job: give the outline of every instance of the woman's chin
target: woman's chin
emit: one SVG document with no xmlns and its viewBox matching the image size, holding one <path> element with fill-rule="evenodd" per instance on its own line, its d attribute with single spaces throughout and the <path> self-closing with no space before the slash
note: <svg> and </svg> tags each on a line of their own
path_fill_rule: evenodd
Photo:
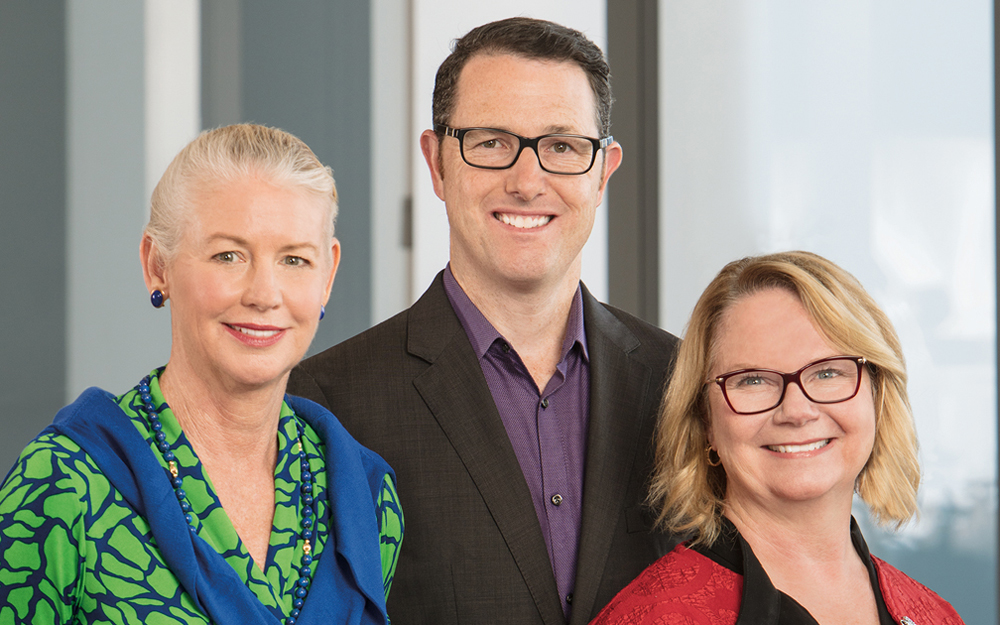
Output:
<svg viewBox="0 0 1000 625">
<path fill-rule="evenodd" d="M 798 480 L 783 484 L 773 489 L 772 496 L 781 503 L 792 504 L 800 503 L 805 504 L 819 503 L 825 500 L 835 505 L 845 502 L 849 505 L 853 497 L 853 483 L 847 486 L 839 482 L 832 481 L 828 478 L 812 480 L 806 479 Z"/>
<path fill-rule="evenodd" d="M 762 505 L 774 510 L 790 505 L 813 505 L 826 502 L 838 507 L 845 503 L 849 506 L 853 498 L 853 483 L 833 479 L 830 474 L 813 476 L 801 475 L 781 480 L 776 480 L 741 493 L 739 489 L 730 489 L 726 497 L 731 506 L 737 508 L 754 508 Z"/>
<path fill-rule="evenodd" d="M 222 366 L 208 367 L 206 375 L 200 375 L 208 386 L 217 386 L 220 392 L 229 392 L 236 390 L 243 392 L 266 389 L 281 385 L 282 391 L 294 364 L 288 362 L 284 359 L 280 362 L 264 357 L 251 357 L 243 359 L 239 359 L 230 366 Z"/>
</svg>

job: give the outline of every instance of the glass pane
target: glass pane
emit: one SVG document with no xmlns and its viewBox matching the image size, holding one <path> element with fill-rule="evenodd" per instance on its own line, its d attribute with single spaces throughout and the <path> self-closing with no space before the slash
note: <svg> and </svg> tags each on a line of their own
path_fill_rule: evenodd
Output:
<svg viewBox="0 0 1000 625">
<path fill-rule="evenodd" d="M 921 519 L 895 534 L 874 529 L 862 505 L 854 509 L 873 551 L 950 600 L 968 623 L 996 623 L 997 452 L 995 239 L 992 3 L 980 0 L 952 4 L 927 0 L 790 0 L 736 1 L 672 0 L 660 2 L 661 323 L 670 331 L 681 332 L 699 293 L 724 263 L 744 255 L 799 248 L 825 255 L 855 274 L 888 313 L 902 339 L 910 376 L 909 390 L 920 439 L 924 477 L 920 497 Z"/>
</svg>

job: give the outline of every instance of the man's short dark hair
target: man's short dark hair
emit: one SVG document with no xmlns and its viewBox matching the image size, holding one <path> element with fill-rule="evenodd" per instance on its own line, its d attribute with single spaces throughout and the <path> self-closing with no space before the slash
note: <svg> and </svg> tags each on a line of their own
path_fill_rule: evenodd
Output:
<svg viewBox="0 0 1000 625">
<path fill-rule="evenodd" d="M 602 137 L 610 135 L 610 115 L 613 99 L 610 82 L 610 69 L 600 48 L 579 31 L 552 22 L 522 17 L 514 17 L 479 26 L 454 42 L 452 52 L 439 67 L 436 77 L 433 99 L 433 124 L 448 125 L 454 109 L 458 79 L 466 63 L 475 55 L 497 55 L 508 54 L 538 60 L 575 62 L 586 73 L 596 101 L 597 121 Z"/>
</svg>

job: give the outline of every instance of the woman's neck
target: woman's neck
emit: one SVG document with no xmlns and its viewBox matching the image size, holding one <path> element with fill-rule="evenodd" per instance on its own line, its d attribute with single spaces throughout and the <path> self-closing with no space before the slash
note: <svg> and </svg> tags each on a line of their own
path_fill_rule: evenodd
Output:
<svg viewBox="0 0 1000 625">
<path fill-rule="evenodd" d="M 851 534 L 849 497 L 846 503 L 825 501 L 767 506 L 727 501 L 725 514 L 736 526 L 776 588 L 799 602 L 821 623 L 866 624 L 879 622 L 876 603 L 867 568 L 854 546 Z"/>
<path fill-rule="evenodd" d="M 772 554 L 781 562 L 802 561 L 811 563 L 824 562 L 833 563 L 841 560 L 846 556 L 856 556 L 850 534 L 851 503 L 831 505 L 828 501 L 771 505 L 762 505 L 753 501 L 727 500 L 725 514 L 737 528 L 763 564 Z"/>
<path fill-rule="evenodd" d="M 263 388 L 247 389 L 228 387 L 208 376 L 200 375 L 182 362 L 171 361 L 160 376 L 160 388 L 177 421 L 203 463 L 208 465 L 223 464 L 246 471 L 263 471 L 272 475 L 277 458 L 277 430 L 284 393 L 284 384 L 271 385 Z"/>
<path fill-rule="evenodd" d="M 278 455 L 277 432 L 287 375 L 278 383 L 259 388 L 249 389 L 223 385 L 209 375 L 199 375 L 180 360 L 172 359 L 160 377 L 161 391 L 211 481 L 222 505 L 256 565 L 262 570 L 265 566 L 274 513 L 274 473 Z"/>
</svg>

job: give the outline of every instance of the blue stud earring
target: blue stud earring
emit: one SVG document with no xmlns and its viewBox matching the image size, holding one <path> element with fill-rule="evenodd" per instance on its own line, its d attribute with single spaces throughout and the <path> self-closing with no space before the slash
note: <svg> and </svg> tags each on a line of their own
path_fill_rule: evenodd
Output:
<svg viewBox="0 0 1000 625">
<path fill-rule="evenodd" d="M 322 306 L 321 304 L 321 311 L 319 319 L 322 320 L 325 316 L 325 306 Z"/>
<path fill-rule="evenodd" d="M 158 289 L 154 289 L 150 295 L 150 299 L 151 303 L 154 308 L 161 308 L 164 303 L 164 296 L 162 292 Z"/>
</svg>

